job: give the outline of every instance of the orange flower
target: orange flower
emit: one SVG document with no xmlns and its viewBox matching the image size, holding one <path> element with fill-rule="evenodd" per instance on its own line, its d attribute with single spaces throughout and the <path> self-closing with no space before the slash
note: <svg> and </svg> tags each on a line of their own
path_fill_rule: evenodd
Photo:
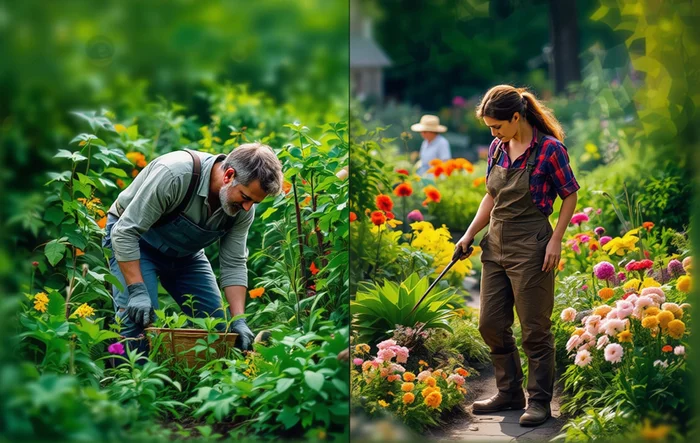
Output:
<svg viewBox="0 0 700 443">
<path fill-rule="evenodd" d="M 608 300 L 613 297 L 615 291 L 611 288 L 606 288 L 608 287 L 604 288 L 601 288 L 598 292 L 599 297 L 604 300 Z"/>
<path fill-rule="evenodd" d="M 645 228 L 648 232 L 656 225 L 652 222 L 646 221 L 648 222 L 643 222 L 642 226 L 643 226 L 644 230 Z"/>
<path fill-rule="evenodd" d="M 85 255 L 84 251 L 80 250 L 82 249 L 76 248 L 76 257 L 78 257 L 84 255 Z"/>
<path fill-rule="evenodd" d="M 666 345 L 662 347 L 662 352 L 671 352 L 673 351 L 673 347 L 670 345 Z"/>
<path fill-rule="evenodd" d="M 319 271 L 319 270 L 316 266 L 314 262 L 312 262 L 310 268 L 309 268 L 312 275 L 316 275 Z"/>
<path fill-rule="evenodd" d="M 474 188 L 475 187 L 478 187 L 486 182 L 486 178 L 482 176 L 475 179 L 472 184 Z"/>
<path fill-rule="evenodd" d="M 300 205 L 303 206 L 307 206 L 311 201 L 311 196 L 307 196 Z"/>
<path fill-rule="evenodd" d="M 140 159 L 136 162 L 136 166 L 141 168 L 145 168 L 147 164 L 146 160 L 144 159 Z"/>
<path fill-rule="evenodd" d="M 134 178 L 138 175 L 139 171 L 137 169 L 133 169 L 131 174 L 132 178 Z"/>
<path fill-rule="evenodd" d="M 353 212 L 351 210 L 350 215 L 350 222 L 353 222 L 357 220 L 357 215 Z"/>
<path fill-rule="evenodd" d="M 403 377 L 404 381 L 408 382 L 412 382 L 415 380 L 416 376 L 411 372 L 405 372 L 403 375 Z"/>
<path fill-rule="evenodd" d="M 595 239 L 590 239 L 589 242 L 589 249 L 592 251 L 597 251 L 600 247 L 599 242 Z"/>
<path fill-rule="evenodd" d="M 102 229 L 104 229 L 106 226 L 107 222 L 107 218 L 106 216 L 101 218 L 97 221 L 98 226 Z"/>
<path fill-rule="evenodd" d="M 401 175 L 405 175 L 408 176 L 411 174 L 405 169 L 397 169 L 396 172 Z"/>
<path fill-rule="evenodd" d="M 431 166 L 438 166 L 443 164 L 443 161 L 440 159 L 434 159 L 429 162 L 430 167 Z"/>
<path fill-rule="evenodd" d="M 448 175 L 445 169 L 442 165 L 438 165 L 431 168 L 426 172 L 431 173 L 435 176 L 435 178 L 441 177 L 439 176 L 443 174 Z"/>
<path fill-rule="evenodd" d="M 558 269 L 559 271 L 563 271 L 565 266 L 566 260 L 562 258 L 559 263 L 558 265 Z"/>
<path fill-rule="evenodd" d="M 398 197 L 408 197 L 408 196 L 412 195 L 413 190 L 411 185 L 409 182 L 405 182 L 400 184 L 394 189 L 394 194 Z"/>
<path fill-rule="evenodd" d="M 427 198 L 423 201 L 423 206 L 427 206 L 429 202 L 436 202 L 436 203 L 440 202 L 441 196 L 440 191 L 439 193 L 438 189 L 431 185 L 427 185 L 424 189 L 425 194 Z"/>
<path fill-rule="evenodd" d="M 445 169 L 445 173 L 447 176 L 451 176 L 452 172 L 456 169 L 458 169 L 458 165 L 455 160 L 451 159 L 446 162 L 445 163 L 444 167 Z"/>
<path fill-rule="evenodd" d="M 469 375 L 468 371 L 462 368 L 458 368 L 456 371 L 458 374 L 459 375 L 463 377 L 468 377 Z"/>
<path fill-rule="evenodd" d="M 401 377 L 398 375 L 390 375 L 387 377 L 387 381 L 389 382 L 393 382 L 399 380 L 400 380 Z"/>
<path fill-rule="evenodd" d="M 383 211 L 386 212 L 390 212 L 393 208 L 393 202 L 389 196 L 383 194 L 379 194 L 376 198 L 376 205 L 378 209 Z"/>
<path fill-rule="evenodd" d="M 292 184 L 289 182 L 285 180 L 283 183 L 283 192 L 286 194 L 288 194 L 292 188 Z"/>
<path fill-rule="evenodd" d="M 384 212 L 380 211 L 376 211 L 372 212 L 371 217 L 372 223 L 376 225 L 376 226 L 380 226 L 384 224 L 387 220 L 385 215 Z"/>
<path fill-rule="evenodd" d="M 473 173 L 474 169 L 474 167 L 472 163 L 468 161 L 465 160 L 465 162 L 462 166 L 463 169 L 469 173 Z"/>
<path fill-rule="evenodd" d="M 401 390 L 405 392 L 409 392 L 413 390 L 415 385 L 413 385 L 415 384 L 410 382 L 406 382 L 402 384 L 401 389 Z"/>
<path fill-rule="evenodd" d="M 425 381 L 426 384 L 431 387 L 435 387 L 436 385 L 436 380 L 435 378 L 431 376 L 426 378 Z"/>
<path fill-rule="evenodd" d="M 116 181 L 116 185 L 121 189 L 123 189 L 125 187 L 125 183 L 121 179 L 117 179 Z"/>
<path fill-rule="evenodd" d="M 403 399 L 403 403 L 405 404 L 409 404 L 413 403 L 415 399 L 415 395 L 413 393 L 407 392 L 409 393 L 404 394 Z"/>
<path fill-rule="evenodd" d="M 264 293 L 265 292 L 265 288 L 263 287 L 259 287 L 261 288 L 256 288 L 249 291 L 249 294 L 251 298 L 257 298 L 261 297 Z"/>
</svg>

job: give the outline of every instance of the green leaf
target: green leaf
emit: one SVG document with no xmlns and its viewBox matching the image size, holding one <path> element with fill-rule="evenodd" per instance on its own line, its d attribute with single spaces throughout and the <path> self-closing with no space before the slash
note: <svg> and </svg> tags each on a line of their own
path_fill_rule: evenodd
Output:
<svg viewBox="0 0 700 443">
<path fill-rule="evenodd" d="M 45 246 L 44 252 L 51 265 L 54 266 L 62 259 L 66 251 L 66 247 L 64 243 L 59 243 L 58 240 L 53 240 Z"/>
<path fill-rule="evenodd" d="M 48 296 L 49 300 L 47 312 L 53 316 L 65 315 L 65 300 L 61 294 L 57 292 L 51 292 Z"/>
<path fill-rule="evenodd" d="M 127 173 L 123 170 L 118 168 L 110 167 L 111 168 L 107 168 L 102 172 L 105 173 L 109 173 L 121 178 L 128 178 L 128 177 Z"/>
<path fill-rule="evenodd" d="M 57 226 L 61 224 L 66 215 L 60 207 L 56 206 L 50 206 L 46 211 L 44 215 L 44 220 L 48 221 Z"/>
<path fill-rule="evenodd" d="M 299 422 L 299 418 L 297 408 L 285 405 L 282 412 L 277 416 L 277 421 L 283 423 L 285 429 L 289 429 Z"/>
<path fill-rule="evenodd" d="M 276 389 L 276 391 L 280 394 L 284 393 L 285 392 L 293 385 L 295 380 L 291 378 L 284 378 L 277 380 Z"/>
<path fill-rule="evenodd" d="M 266 220 L 268 218 L 277 211 L 277 208 L 271 207 L 270 207 L 262 214 L 261 218 L 262 220 Z"/>
<path fill-rule="evenodd" d="M 325 380 L 325 377 L 321 374 L 317 372 L 309 371 L 304 371 L 304 376 L 306 384 L 312 389 L 318 392 L 322 391 Z"/>
</svg>

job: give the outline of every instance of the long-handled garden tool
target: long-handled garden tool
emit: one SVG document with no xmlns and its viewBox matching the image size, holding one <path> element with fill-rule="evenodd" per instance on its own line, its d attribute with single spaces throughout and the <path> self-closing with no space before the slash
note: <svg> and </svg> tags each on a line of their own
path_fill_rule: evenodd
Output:
<svg viewBox="0 0 700 443">
<path fill-rule="evenodd" d="M 463 254 L 461 248 L 456 248 L 454 253 L 450 262 L 433 282 L 422 296 L 414 306 L 410 312 L 409 316 L 415 312 L 419 305 L 420 305 L 430 292 L 438 283 L 441 279 L 451 268 L 460 258 Z M 471 242 L 466 253 L 466 259 L 470 256 L 473 251 L 473 247 Z"/>
</svg>

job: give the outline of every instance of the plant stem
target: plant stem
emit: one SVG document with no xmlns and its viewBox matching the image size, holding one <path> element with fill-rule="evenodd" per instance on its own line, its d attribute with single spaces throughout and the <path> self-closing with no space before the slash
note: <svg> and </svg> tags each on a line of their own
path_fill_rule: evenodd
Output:
<svg viewBox="0 0 700 443">
<path fill-rule="evenodd" d="M 327 264 L 327 260 L 323 246 L 323 236 L 319 228 L 318 224 L 318 220 L 315 216 L 313 219 L 314 223 L 314 230 L 316 234 L 319 252 L 319 256 L 321 257 L 321 264 L 324 268 Z M 315 195 L 315 188 L 313 172 L 310 177 L 311 193 L 312 210 L 315 213 L 317 209 L 317 195 Z"/>
<path fill-rule="evenodd" d="M 380 228 L 379 233 L 377 245 L 377 252 L 375 261 L 375 265 L 372 279 L 376 284 L 376 275 L 378 267 L 378 264 L 381 246 L 381 239 L 382 233 L 381 226 L 377 228 Z"/>
<path fill-rule="evenodd" d="M 306 277 L 306 268 L 304 256 L 304 238 L 301 221 L 301 217 L 296 180 L 296 174 L 292 178 L 292 185 L 294 194 L 294 198 L 296 217 L 296 224 L 299 249 L 299 260 L 301 272 L 302 286 L 302 290 L 306 291 L 307 284 Z M 297 292 L 297 304 L 299 299 L 298 290 Z"/>
<path fill-rule="evenodd" d="M 75 289 L 73 285 L 75 280 L 77 260 L 76 253 L 76 249 L 74 245 L 72 249 L 73 255 L 73 276 L 69 279 L 69 283 L 66 294 L 65 308 L 66 320 L 68 320 L 70 315 L 70 301 L 72 294 Z"/>
</svg>

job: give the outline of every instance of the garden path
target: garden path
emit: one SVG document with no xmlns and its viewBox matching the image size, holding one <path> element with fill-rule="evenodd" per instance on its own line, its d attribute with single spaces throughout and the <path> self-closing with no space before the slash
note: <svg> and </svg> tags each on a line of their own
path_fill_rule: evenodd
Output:
<svg viewBox="0 0 700 443">
<path fill-rule="evenodd" d="M 560 388 L 556 386 L 552 405 L 552 417 L 541 426 L 533 428 L 519 426 L 519 418 L 525 410 L 511 411 L 503 411 L 499 413 L 488 415 L 471 415 L 471 406 L 474 401 L 487 398 L 497 393 L 496 383 L 492 366 L 489 364 L 480 370 L 479 376 L 468 381 L 468 387 L 467 402 L 464 408 L 466 414 L 460 416 L 459 420 L 449 424 L 432 433 L 435 441 L 547 441 L 559 434 L 566 421 L 560 414 Z M 469 277 L 465 280 L 465 285 L 472 297 L 467 304 L 472 307 L 479 309 L 479 288 L 477 280 Z"/>
</svg>

